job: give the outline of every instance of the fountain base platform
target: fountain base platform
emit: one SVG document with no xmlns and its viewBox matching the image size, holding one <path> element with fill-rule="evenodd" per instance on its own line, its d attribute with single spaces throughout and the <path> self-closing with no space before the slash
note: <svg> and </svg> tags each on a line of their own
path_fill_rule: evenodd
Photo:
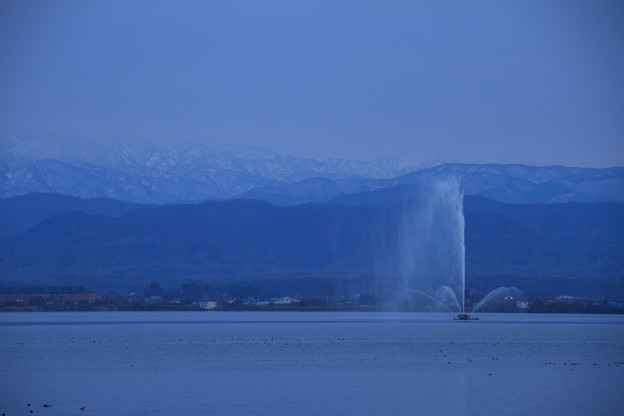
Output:
<svg viewBox="0 0 624 416">
<path fill-rule="evenodd" d="M 472 320 L 479 320 L 479 318 L 471 316 L 471 315 L 465 313 L 461 313 L 454 317 L 453 316 L 453 320 L 459 320 L 463 321 Z"/>
</svg>

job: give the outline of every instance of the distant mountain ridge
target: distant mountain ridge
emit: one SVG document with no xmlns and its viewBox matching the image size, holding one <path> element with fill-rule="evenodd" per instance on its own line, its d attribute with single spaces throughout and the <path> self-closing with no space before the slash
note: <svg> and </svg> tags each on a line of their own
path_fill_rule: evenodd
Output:
<svg viewBox="0 0 624 416">
<path fill-rule="evenodd" d="M 326 201 L 341 195 L 407 184 L 416 184 L 425 185 L 451 177 L 457 179 L 466 195 L 482 196 L 502 202 L 522 204 L 531 203 L 596 202 L 624 202 L 624 168 L 619 167 L 602 169 L 582 168 L 572 168 L 556 166 L 538 167 L 519 165 L 486 164 L 482 165 L 456 164 L 446 164 L 415 171 L 405 175 L 390 179 L 366 180 L 357 179 L 343 180 L 317 180 L 311 179 L 292 184 L 259 188 L 242 193 L 240 197 L 264 200 L 279 205 L 294 205 L 302 203 Z"/>
<path fill-rule="evenodd" d="M 343 159 L 314 160 L 281 155 L 264 149 L 248 146 L 224 146 L 201 143 L 174 147 L 154 144 L 139 146 L 118 142 L 108 145 L 77 139 L 53 145 L 45 141 L 29 142 L 5 136 L 0 140 L 0 197 L 13 196 L 31 192 L 52 192 L 85 198 L 104 197 L 135 202 L 161 203 L 231 198 L 253 188 L 286 184 L 312 178 L 343 179 L 389 178 L 413 171 L 418 166 L 413 162 L 396 158 L 367 162 Z"/>
<path fill-rule="evenodd" d="M 263 200 L 277 205 L 291 206 L 303 203 L 327 201 L 337 196 L 405 184 L 425 184 L 451 176 L 457 178 L 467 195 L 477 195 L 508 203 L 624 202 L 624 167 L 599 169 L 553 166 L 537 167 L 513 164 L 446 164 L 425 168 L 412 161 L 395 158 L 367 162 L 343 159 L 313 160 L 280 155 L 264 149 L 245 146 L 234 147 L 200 143 L 178 147 L 156 145 L 130 146 L 121 142 L 105 145 L 79 139 L 54 145 L 47 141 L 25 141 L 3 135 L 0 141 L 0 198 L 36 192 L 56 193 L 84 198 L 108 198 L 138 203 L 165 203 L 246 198 Z"/>
</svg>

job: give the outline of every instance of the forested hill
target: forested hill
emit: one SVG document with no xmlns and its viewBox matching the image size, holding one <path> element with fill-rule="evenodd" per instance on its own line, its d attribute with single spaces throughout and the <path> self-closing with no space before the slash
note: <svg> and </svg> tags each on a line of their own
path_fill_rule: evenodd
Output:
<svg viewBox="0 0 624 416">
<path fill-rule="evenodd" d="M 165 281 L 201 280 L 212 278 L 281 278 L 326 277 L 340 279 L 375 275 L 381 218 L 394 218 L 393 211 L 402 203 L 399 196 L 394 203 L 377 204 L 373 192 L 365 197 L 374 202 L 356 201 L 364 195 L 354 195 L 352 201 L 341 199 L 327 203 L 280 207 L 256 200 L 237 200 L 186 205 L 135 206 L 110 204 L 112 210 L 86 212 L 79 207 L 50 216 L 22 232 L 4 236 L 0 249 L 0 283 L 4 285 L 73 282 L 88 285 L 95 282 L 114 282 L 120 285 L 159 279 Z M 511 205 L 482 198 L 466 196 L 464 200 L 467 276 L 511 275 L 529 278 L 563 278 L 624 279 L 624 205 L 613 203 L 579 203 Z M 47 201 L 50 196 L 32 195 L 27 203 L 36 205 L 38 196 Z M 3 221 L 25 224 L 17 216 Z"/>
</svg>

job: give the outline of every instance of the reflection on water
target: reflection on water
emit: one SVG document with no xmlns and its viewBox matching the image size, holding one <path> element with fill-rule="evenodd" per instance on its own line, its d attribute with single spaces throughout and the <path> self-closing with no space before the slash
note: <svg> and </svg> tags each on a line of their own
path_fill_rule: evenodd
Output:
<svg viewBox="0 0 624 416">
<path fill-rule="evenodd" d="M 624 316 L 520 315 L 479 314 L 481 321 L 453 322 L 451 314 L 210 312 L 88 312 L 84 313 L 6 313 L 0 315 L 0 411 L 11 415 L 28 413 L 26 404 L 31 402 L 36 412 L 51 415 L 83 414 L 102 415 L 107 414 L 142 415 L 152 413 L 173 415 L 254 413 L 315 415 L 320 414 L 362 415 L 371 414 L 485 415 L 492 414 L 613 414 L 624 405 L 619 386 L 624 377 Z M 52 404 L 51 408 L 41 408 L 43 402 Z"/>
</svg>

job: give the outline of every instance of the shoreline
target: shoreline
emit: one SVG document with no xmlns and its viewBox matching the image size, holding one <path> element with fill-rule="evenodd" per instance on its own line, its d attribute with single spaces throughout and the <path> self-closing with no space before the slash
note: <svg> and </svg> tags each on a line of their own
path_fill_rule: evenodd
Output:
<svg viewBox="0 0 624 416">
<path fill-rule="evenodd" d="M 338 312 L 387 312 L 392 310 L 374 305 L 254 305 L 247 305 L 235 307 L 221 307 L 209 310 L 199 308 L 197 305 L 168 305 L 99 305 L 95 306 L 87 305 L 48 305 L 26 306 L 0 306 L 0 313 L 57 312 L 192 312 L 204 312 L 208 313 L 229 312 Z M 534 314 L 538 313 L 545 314 L 607 314 L 611 315 L 624 314 L 624 310 L 606 307 L 598 308 L 568 308 L 564 309 L 546 308 L 541 308 L 513 311 L 496 311 L 484 310 L 476 313 Z M 438 311 L 418 311 L 422 312 L 440 312 Z M 458 312 L 447 312 L 453 314 Z"/>
</svg>

